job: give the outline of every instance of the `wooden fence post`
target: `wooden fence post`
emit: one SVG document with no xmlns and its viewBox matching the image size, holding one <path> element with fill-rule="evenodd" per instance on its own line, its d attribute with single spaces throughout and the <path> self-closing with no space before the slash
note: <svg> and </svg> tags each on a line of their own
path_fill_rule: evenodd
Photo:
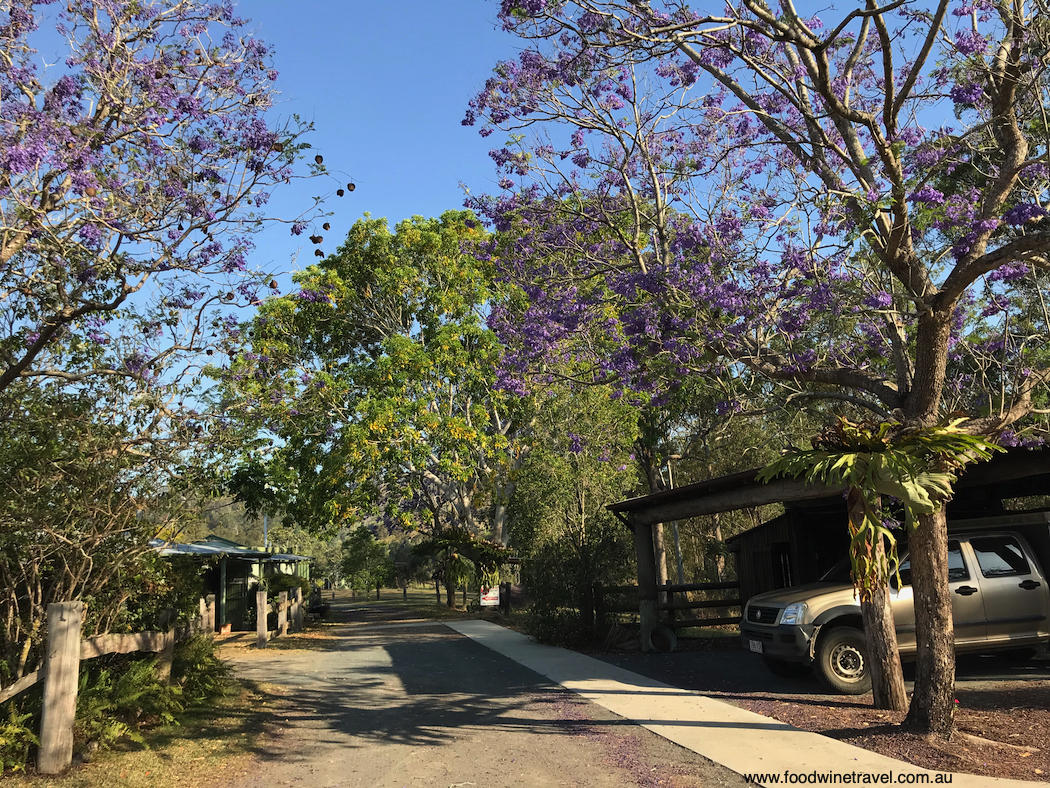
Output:
<svg viewBox="0 0 1050 788">
<path fill-rule="evenodd" d="M 216 600 L 215 595 L 207 595 L 206 600 L 207 605 L 206 609 L 207 615 L 205 631 L 213 638 L 216 630 Z"/>
<path fill-rule="evenodd" d="M 158 659 L 156 670 L 158 680 L 164 683 L 170 682 L 176 636 L 175 623 L 176 615 L 174 610 L 165 610 L 158 615 L 158 624 L 163 634 L 163 646 Z"/>
<path fill-rule="evenodd" d="M 256 595 L 257 613 L 257 648 L 266 648 L 268 637 L 267 622 L 268 606 L 265 590 L 259 590 Z"/>
<path fill-rule="evenodd" d="M 57 774 L 70 766 L 73 752 L 73 727 L 78 689 L 83 603 L 78 602 L 49 603 L 47 610 L 47 638 L 46 673 L 41 720 L 38 771 L 44 774 Z"/>
<path fill-rule="evenodd" d="M 287 614 L 288 610 L 288 591 L 280 591 L 278 598 L 278 636 L 286 636 L 288 633 L 288 618 Z"/>
<path fill-rule="evenodd" d="M 595 623 L 595 633 L 604 628 L 606 615 L 603 585 L 599 582 L 595 582 L 593 586 L 594 619 Z"/>
<path fill-rule="evenodd" d="M 652 649 L 651 640 L 652 631 L 659 622 L 656 564 L 655 553 L 653 545 L 653 529 L 651 524 L 632 522 L 637 560 L 640 630 L 641 651 L 648 652 Z"/>
<path fill-rule="evenodd" d="M 293 590 L 292 605 L 292 617 L 293 631 L 300 632 L 303 630 L 302 588 L 298 587 Z"/>
</svg>

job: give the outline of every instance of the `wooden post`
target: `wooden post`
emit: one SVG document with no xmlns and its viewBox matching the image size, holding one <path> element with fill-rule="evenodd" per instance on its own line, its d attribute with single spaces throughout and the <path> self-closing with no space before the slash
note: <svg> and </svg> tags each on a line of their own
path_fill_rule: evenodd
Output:
<svg viewBox="0 0 1050 788">
<path fill-rule="evenodd" d="M 164 634 L 163 641 L 163 648 L 158 659 L 156 670 L 158 680 L 163 683 L 169 683 L 172 667 L 176 633 L 174 625 L 177 614 L 172 610 L 164 610 L 158 617 L 158 623 Z"/>
<path fill-rule="evenodd" d="M 49 603 L 47 610 L 47 631 L 46 674 L 39 741 L 38 770 L 44 774 L 57 774 L 70 766 L 73 752 L 73 727 L 78 689 L 81 630 L 84 607 L 82 602 Z"/>
<path fill-rule="evenodd" d="M 292 623 L 293 631 L 298 632 L 303 630 L 302 594 L 302 589 L 298 587 L 292 591 Z"/>
<path fill-rule="evenodd" d="M 656 562 L 653 540 L 652 526 L 647 524 L 632 523 L 637 560 L 639 596 L 640 640 L 642 651 L 647 652 L 651 650 L 651 634 L 658 622 Z"/>
<path fill-rule="evenodd" d="M 500 593 L 499 600 L 499 611 L 505 615 L 509 615 L 511 611 L 510 596 L 510 582 L 500 583 L 499 589 Z"/>
<path fill-rule="evenodd" d="M 278 636 L 286 636 L 288 633 L 288 591 L 280 591 L 278 598 Z"/>
<path fill-rule="evenodd" d="M 219 572 L 220 576 L 217 602 L 218 606 L 218 615 L 220 628 L 228 623 L 227 616 L 227 557 L 222 557 L 219 562 Z"/>
<path fill-rule="evenodd" d="M 268 638 L 267 621 L 268 608 L 266 594 L 266 590 L 259 590 L 256 595 L 257 615 L 257 648 L 266 648 Z"/>
</svg>

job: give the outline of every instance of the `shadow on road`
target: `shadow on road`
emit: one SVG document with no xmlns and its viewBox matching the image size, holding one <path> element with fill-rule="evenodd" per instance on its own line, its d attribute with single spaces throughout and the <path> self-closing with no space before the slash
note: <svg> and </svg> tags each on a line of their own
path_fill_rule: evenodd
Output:
<svg viewBox="0 0 1050 788">
<path fill-rule="evenodd" d="M 526 733 L 535 736 L 592 733 L 596 727 L 630 724 L 618 718 L 597 721 L 578 713 L 565 717 L 562 706 L 580 703 L 573 695 L 553 687 L 539 675 L 439 625 L 423 628 L 361 631 L 335 630 L 322 651 L 270 651 L 234 658 L 239 676 L 252 682 L 268 706 L 279 711 L 277 724 L 309 731 L 294 755 L 305 760 L 329 746 L 362 748 L 381 742 L 418 746 L 447 744 L 471 731 Z M 262 758 L 287 760 L 289 754 L 279 738 L 258 752 Z"/>
<path fill-rule="evenodd" d="M 608 654 L 594 655 L 599 659 L 674 686 L 705 693 L 716 693 L 731 700 L 734 694 L 752 699 L 774 700 L 790 695 L 793 702 L 804 703 L 809 696 L 814 705 L 850 702 L 848 697 L 827 694 L 827 690 L 814 675 L 797 678 L 783 678 L 773 675 L 764 665 L 760 657 L 741 651 L 711 651 L 698 650 L 667 654 Z M 1022 660 L 1001 655 L 960 654 L 957 658 L 957 686 L 960 691 L 973 692 L 985 691 L 1004 682 L 1040 682 L 1050 680 L 1050 660 L 1041 658 Z M 905 662 L 903 668 L 909 692 L 914 675 L 914 664 Z"/>
</svg>

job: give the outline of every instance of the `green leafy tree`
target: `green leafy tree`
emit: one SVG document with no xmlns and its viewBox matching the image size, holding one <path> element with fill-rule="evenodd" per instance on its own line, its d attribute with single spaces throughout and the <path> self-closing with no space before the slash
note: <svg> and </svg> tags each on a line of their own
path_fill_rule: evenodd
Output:
<svg viewBox="0 0 1050 788">
<path fill-rule="evenodd" d="M 108 385 L 101 380 L 78 392 L 49 385 L 11 384 L 0 398 L 0 580 L 4 589 L 4 616 L 0 618 L 3 673 L 14 680 L 39 665 L 47 604 L 81 598 L 87 602 L 86 633 L 91 634 L 133 624 L 148 612 L 138 601 L 144 595 L 168 595 L 180 582 L 168 572 L 172 565 L 156 563 L 148 553 L 152 536 L 176 533 L 182 522 L 196 515 L 196 491 L 207 487 L 207 470 L 190 464 L 191 457 L 201 454 L 192 425 L 157 415 L 157 409 L 144 404 L 143 392 L 119 380 Z"/>
<path fill-rule="evenodd" d="M 372 532 L 360 526 L 349 534 L 342 547 L 342 572 L 351 584 L 352 589 L 367 590 L 375 587 L 378 596 L 381 586 L 394 580 L 394 567 L 385 545 L 377 540 Z"/>
<path fill-rule="evenodd" d="M 462 528 L 453 527 L 427 537 L 413 546 L 412 552 L 415 559 L 428 558 L 436 569 L 436 575 L 444 580 L 446 588 L 446 605 L 451 608 L 455 607 L 454 599 L 455 589 L 472 584 L 491 587 L 499 582 L 500 570 L 510 556 L 510 551 L 501 543 L 483 539 Z"/>
<path fill-rule="evenodd" d="M 593 632 L 593 584 L 617 584 L 629 579 L 633 572 L 633 544 L 629 530 L 606 510 L 605 506 L 618 500 L 638 484 L 637 469 L 631 453 L 637 433 L 637 410 L 623 399 L 613 399 L 608 388 L 596 387 L 571 391 L 562 387 L 545 398 L 536 418 L 536 443 L 523 465 L 512 502 L 513 520 L 513 541 L 522 558 L 522 577 L 544 629 L 537 633 L 559 638 L 569 633 Z"/>
<path fill-rule="evenodd" d="M 529 419 L 521 401 L 496 389 L 496 364 L 502 349 L 485 325 L 486 309 L 498 294 L 494 289 L 490 261 L 464 253 L 461 248 L 484 234 L 468 212 L 447 212 L 438 219 L 412 218 L 390 231 L 385 221 L 366 218 L 356 223 L 336 254 L 296 275 L 297 293 L 267 301 L 244 334 L 246 344 L 226 379 L 228 411 L 244 425 L 257 450 L 238 470 L 242 500 L 268 500 L 305 528 L 336 526 L 377 515 L 386 531 L 422 531 L 433 536 L 453 528 L 506 541 L 506 504 L 523 451 L 518 440 Z"/>
</svg>

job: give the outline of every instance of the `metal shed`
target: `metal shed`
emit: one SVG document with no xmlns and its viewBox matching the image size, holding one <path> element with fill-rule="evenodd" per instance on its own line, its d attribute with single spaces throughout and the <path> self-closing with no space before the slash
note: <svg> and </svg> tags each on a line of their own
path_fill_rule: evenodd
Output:
<svg viewBox="0 0 1050 788">
<path fill-rule="evenodd" d="M 287 574 L 297 574 L 308 578 L 310 557 L 251 548 L 212 534 L 205 539 L 189 543 L 181 543 L 155 539 L 150 544 L 161 556 L 191 556 L 210 564 L 204 578 L 206 591 L 215 595 L 216 605 L 216 628 L 231 625 L 233 630 L 254 630 L 255 622 L 246 620 L 249 604 L 249 587 L 253 579 L 275 574 L 287 568 L 294 569 Z"/>
</svg>

